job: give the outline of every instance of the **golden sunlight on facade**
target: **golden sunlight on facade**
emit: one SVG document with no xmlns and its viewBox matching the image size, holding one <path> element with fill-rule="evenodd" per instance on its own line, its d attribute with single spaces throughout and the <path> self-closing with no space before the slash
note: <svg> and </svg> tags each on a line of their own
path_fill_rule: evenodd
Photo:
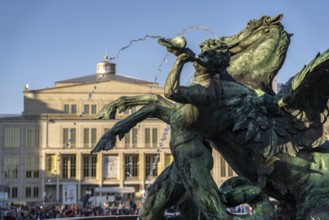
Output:
<svg viewBox="0 0 329 220">
<path fill-rule="evenodd" d="M 8 202 L 29 204 L 43 202 L 57 202 L 67 204 L 74 204 L 79 203 L 88 195 L 93 195 L 102 189 L 113 189 L 124 192 L 128 192 L 136 198 L 141 198 L 144 191 L 167 166 L 171 163 L 172 159 L 168 143 L 170 135 L 165 133 L 166 124 L 155 118 L 148 119 L 139 124 L 127 134 L 122 140 L 117 142 L 115 149 L 95 154 L 90 154 L 91 150 L 107 129 L 111 128 L 117 121 L 134 112 L 135 108 L 117 115 L 116 120 L 95 120 L 94 116 L 104 105 L 122 96 L 133 96 L 149 93 L 151 87 L 153 93 L 163 94 L 163 88 L 148 81 L 126 77 L 116 74 L 115 65 L 106 60 L 97 64 L 95 74 L 67 80 L 56 82 L 54 87 L 37 90 L 30 90 L 26 87 L 24 93 L 24 110 L 22 115 L 0 115 L 0 132 L 1 136 L 0 149 L 0 192 L 7 195 Z M 225 161 L 217 152 L 213 151 L 214 161 L 214 167 L 212 171 L 215 181 L 219 184 L 235 174 Z M 159 152 L 160 143 L 165 146 Z M 159 154 L 159 161 L 155 161 Z"/>
</svg>

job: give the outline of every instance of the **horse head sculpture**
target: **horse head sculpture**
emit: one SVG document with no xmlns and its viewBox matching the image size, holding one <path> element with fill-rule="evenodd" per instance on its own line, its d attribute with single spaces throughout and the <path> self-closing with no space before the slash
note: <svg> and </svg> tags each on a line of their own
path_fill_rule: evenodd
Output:
<svg viewBox="0 0 329 220">
<path fill-rule="evenodd" d="M 230 51 L 232 55 L 230 65 L 227 70 L 235 80 L 254 89 L 259 89 L 268 93 L 273 94 L 272 86 L 272 82 L 278 71 L 284 62 L 290 41 L 291 34 L 288 34 L 280 22 L 283 16 L 282 14 L 275 17 L 263 16 L 256 20 L 249 21 L 246 28 L 241 31 L 237 34 L 230 36 L 221 37 L 219 40 L 231 46 Z"/>
</svg>

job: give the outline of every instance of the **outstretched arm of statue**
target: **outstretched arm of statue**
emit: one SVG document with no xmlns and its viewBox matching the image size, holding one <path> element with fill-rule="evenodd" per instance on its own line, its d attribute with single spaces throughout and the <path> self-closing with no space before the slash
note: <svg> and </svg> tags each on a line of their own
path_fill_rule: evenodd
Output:
<svg viewBox="0 0 329 220">
<path fill-rule="evenodd" d="M 169 99 L 172 99 L 173 94 L 176 89 L 180 86 L 180 76 L 183 69 L 183 67 L 185 63 L 186 62 L 182 59 L 180 58 L 185 54 L 180 54 L 182 55 L 178 56 L 167 78 L 165 83 L 164 90 L 164 96 Z"/>
<path fill-rule="evenodd" d="M 183 103 L 188 103 L 196 105 L 206 105 L 209 100 L 208 96 L 209 96 L 207 88 L 201 85 L 202 83 L 189 86 L 180 86 L 180 79 L 181 73 L 183 69 L 184 64 L 190 61 L 194 61 L 194 53 L 189 49 L 185 49 L 184 53 L 180 54 L 177 58 L 166 80 L 164 88 L 164 93 L 165 97 L 176 102 Z"/>
<path fill-rule="evenodd" d="M 172 53 L 177 56 L 176 60 L 171 70 L 168 75 L 164 88 L 164 96 L 169 99 L 179 103 L 188 103 L 196 105 L 204 104 L 207 99 L 207 89 L 199 85 L 191 86 L 188 87 L 180 85 L 180 77 L 185 63 L 189 62 L 193 62 L 200 58 L 195 58 L 195 55 L 193 51 L 186 47 L 186 41 L 184 37 L 178 36 L 179 37 L 165 39 L 165 38 L 158 40 L 159 44 L 166 47 L 168 51 Z"/>
<path fill-rule="evenodd" d="M 213 87 L 220 82 L 215 83 L 214 79 L 217 77 L 210 76 L 207 68 L 202 66 L 197 62 L 193 64 L 196 70 L 193 81 L 190 86 L 184 86 L 180 85 L 180 77 L 184 64 L 189 61 L 202 60 L 202 59 L 194 57 L 194 53 L 188 49 L 187 51 L 179 55 L 168 76 L 165 84 L 164 93 L 165 97 L 176 102 L 184 104 L 192 104 L 196 106 L 206 106 L 212 104 L 215 100 L 218 95 L 216 88 L 211 88 L 209 87 L 212 83 L 214 85 L 210 87 Z"/>
</svg>

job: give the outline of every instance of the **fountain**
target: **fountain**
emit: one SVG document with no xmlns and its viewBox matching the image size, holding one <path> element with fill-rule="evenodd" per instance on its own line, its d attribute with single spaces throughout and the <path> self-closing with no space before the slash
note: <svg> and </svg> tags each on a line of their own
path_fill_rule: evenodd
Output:
<svg viewBox="0 0 329 220">
<path fill-rule="evenodd" d="M 286 32 L 281 22 L 283 14 L 274 17 L 264 16 L 258 19 L 249 21 L 247 27 L 236 35 L 206 40 L 200 44 L 201 54 L 195 58 L 193 52 L 185 46 L 175 45 L 175 38 L 169 39 L 160 38 L 160 44 L 166 46 L 169 51 L 178 57 L 168 77 L 165 87 L 165 96 L 176 103 L 170 102 L 161 96 L 153 94 L 130 97 L 122 97 L 104 107 L 96 116 L 100 119 L 111 119 L 121 107 L 129 108 L 140 105 L 145 106 L 127 118 L 122 119 L 119 124 L 115 124 L 100 140 L 92 152 L 112 149 L 111 141 L 147 117 L 156 117 L 176 128 L 172 135 L 171 146 L 174 151 L 174 162 L 161 174 L 150 188 L 142 210 L 141 219 L 160 219 L 165 209 L 173 205 L 180 205 L 181 219 L 310 219 L 327 219 L 329 190 L 326 186 L 329 181 L 329 172 L 327 168 L 329 161 L 329 147 L 326 141 L 328 133 L 327 127 L 329 87 L 329 50 L 317 55 L 314 59 L 284 85 L 280 92 L 275 94 L 272 88 L 272 81 L 284 62 L 290 41 L 290 34 Z M 218 190 L 214 190 L 211 179 L 194 179 L 199 170 L 193 161 L 211 147 L 218 150 L 239 176 L 227 180 Z M 212 79 L 215 86 L 213 91 L 218 95 L 207 110 L 208 118 L 203 118 L 201 123 L 192 120 L 199 114 L 189 117 L 193 123 L 193 135 L 182 136 L 181 131 L 191 131 L 188 127 L 171 119 L 182 104 L 190 103 L 197 108 L 192 111 L 204 111 L 203 101 L 197 102 L 193 101 L 195 97 L 189 95 L 191 91 L 198 98 L 203 87 L 208 89 L 208 84 L 196 80 L 203 74 L 219 74 L 217 78 Z M 183 64 L 191 61 L 196 62 L 196 76 L 190 90 L 177 84 Z M 227 207 L 232 207 L 247 203 L 255 210 L 246 216 L 239 216 L 227 211 Z M 274 209 L 268 198 L 273 197 L 279 201 L 278 209 Z M 196 163 L 206 167 L 210 166 L 209 161 L 199 158 Z M 230 65 L 224 69 L 227 56 L 226 52 L 230 52 Z M 200 183 L 204 185 L 208 191 L 198 191 Z M 177 146 L 186 146 L 180 151 L 176 151 Z M 195 146 L 191 140 L 199 140 Z M 185 90 L 187 97 L 180 96 Z M 201 154 L 195 154 L 185 148 Z M 178 125 L 183 130 L 176 130 Z M 174 184 L 168 182 L 170 177 Z M 162 196 L 171 199 L 163 200 Z M 196 146 L 202 150 L 198 152 Z M 199 210 L 203 213 L 199 217 Z M 182 170 L 187 172 L 182 175 Z"/>
</svg>

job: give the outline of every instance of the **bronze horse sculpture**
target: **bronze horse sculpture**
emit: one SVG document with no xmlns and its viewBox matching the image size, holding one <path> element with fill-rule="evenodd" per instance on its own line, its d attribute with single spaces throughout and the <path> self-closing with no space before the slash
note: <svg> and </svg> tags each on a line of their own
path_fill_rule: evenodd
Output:
<svg viewBox="0 0 329 220">
<path fill-rule="evenodd" d="M 235 35 L 201 43 L 202 48 L 206 45 L 210 50 L 216 46 L 216 41 L 230 45 L 231 59 L 227 72 L 220 74 L 221 97 L 215 111 L 211 115 L 210 123 L 204 126 L 203 138 L 209 140 L 213 148 L 220 152 L 237 174 L 261 189 L 268 196 L 275 198 L 279 203 L 275 219 L 327 219 L 329 215 L 329 190 L 326 185 L 329 181 L 329 147 L 326 143 L 327 135 L 328 100 L 329 90 L 329 51 L 319 54 L 307 65 L 284 85 L 279 93 L 275 94 L 272 89 L 272 81 L 284 62 L 290 41 L 290 37 L 280 22 L 282 15 L 273 18 L 264 16 L 257 20 L 250 21 L 245 29 Z M 121 138 L 138 123 L 149 117 L 155 117 L 169 124 L 170 120 L 169 116 L 173 104 L 161 96 L 153 94 L 148 94 L 141 96 L 123 97 L 105 106 L 96 117 L 106 119 L 114 119 L 116 112 L 121 112 L 134 106 L 143 106 L 140 110 L 116 123 L 101 139 L 92 152 L 96 152 L 113 148 L 117 137 Z M 233 178 L 220 189 L 226 199 L 225 204 L 230 205 L 234 204 L 238 201 L 243 202 L 234 192 L 234 185 L 237 179 Z M 268 219 L 266 213 L 260 210 L 256 217 L 257 211 L 254 215 L 242 217 L 240 219 Z M 228 215 L 230 219 L 236 216 Z M 260 200 L 255 199 L 255 204 Z M 259 212 L 264 216 L 261 218 Z"/>
</svg>

